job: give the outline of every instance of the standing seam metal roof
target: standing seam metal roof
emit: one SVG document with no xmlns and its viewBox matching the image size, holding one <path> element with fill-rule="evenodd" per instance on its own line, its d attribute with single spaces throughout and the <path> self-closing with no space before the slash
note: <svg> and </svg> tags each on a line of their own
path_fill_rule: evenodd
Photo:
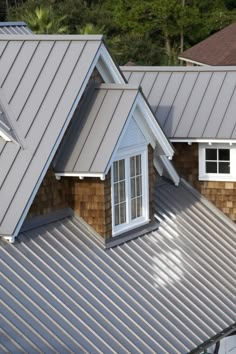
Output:
<svg viewBox="0 0 236 354">
<path fill-rule="evenodd" d="M 0 260 L 1 264 L 0 289 L 2 304 L 0 308 L 0 321 L 1 333 L 0 352 L 52 352 L 127 353 L 188 353 L 213 336 L 235 323 L 235 299 L 236 295 L 235 278 L 235 248 L 236 240 L 235 225 L 213 207 L 209 206 L 183 183 L 177 188 L 165 182 L 156 187 L 155 204 L 156 215 L 160 223 L 158 230 L 130 242 L 105 251 L 103 243 L 99 236 L 78 217 L 65 214 L 58 220 L 24 232 L 19 236 L 14 244 L 7 244 L 0 240 Z"/>
<path fill-rule="evenodd" d="M 28 28 L 26 23 L 22 22 L 0 22 L 0 35 L 3 34 L 10 34 L 14 35 L 17 34 L 21 35 L 28 34 L 32 34 L 31 30 Z"/>
<path fill-rule="evenodd" d="M 133 87 L 129 85 L 116 85 L 112 84 L 108 85 L 103 84 L 91 91 L 95 92 L 90 95 L 90 100 L 85 102 L 81 108 L 77 113 L 78 119 L 74 119 L 74 123 L 61 148 L 61 153 L 57 159 L 55 170 L 58 173 L 104 173 L 119 139 L 133 106 L 139 92 L 138 87 Z"/>
<path fill-rule="evenodd" d="M 155 114 L 157 120 L 168 137 L 174 139 L 236 139 L 236 123 L 235 119 L 236 101 L 236 67 L 196 67 L 192 68 L 188 67 L 135 67 L 121 67 L 124 75 L 130 84 L 137 84 L 141 85 L 143 91 Z"/>
<path fill-rule="evenodd" d="M 6 142 L 0 138 L 0 229 L 0 235 L 12 235 L 18 223 L 36 185 L 61 133 L 68 123 L 68 117 L 71 118 L 73 106 L 85 83 L 88 78 L 87 76 L 101 45 L 101 36 L 38 36 L 24 35 L 8 36 L 2 35 L 0 39 L 0 96 L 14 129 L 23 146 L 18 145 L 13 142 Z"/>
</svg>

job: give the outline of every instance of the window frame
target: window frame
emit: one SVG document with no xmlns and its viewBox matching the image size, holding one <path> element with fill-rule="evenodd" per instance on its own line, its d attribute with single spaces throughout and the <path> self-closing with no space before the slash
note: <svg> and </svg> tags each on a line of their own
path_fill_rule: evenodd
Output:
<svg viewBox="0 0 236 354">
<path fill-rule="evenodd" d="M 149 181 L 148 158 L 148 149 L 146 144 L 141 146 L 133 148 L 121 148 L 117 153 L 111 167 L 111 194 L 112 216 L 112 236 L 116 236 L 143 225 L 150 221 L 149 216 Z M 125 177 L 126 199 L 126 222 L 122 224 L 115 225 L 115 216 L 114 193 L 114 181 L 113 168 L 114 162 L 125 159 Z M 131 215 L 131 194 L 130 171 L 130 158 L 141 154 L 141 161 L 142 183 L 142 216 L 139 217 L 132 220 Z"/>
<path fill-rule="evenodd" d="M 234 145 L 225 144 L 221 143 L 215 144 L 217 143 L 207 144 L 199 143 L 199 180 L 202 181 L 236 181 L 236 146 Z M 225 149 L 229 150 L 230 160 L 229 159 L 230 167 L 230 173 L 221 173 L 217 172 L 213 173 L 207 173 L 206 170 L 206 161 L 211 161 L 206 159 L 206 149 L 217 149 L 215 150 Z M 218 157 L 215 161 L 216 161 L 218 167 L 219 160 Z M 219 151 L 218 150 L 217 153 L 217 157 L 219 153 Z"/>
</svg>

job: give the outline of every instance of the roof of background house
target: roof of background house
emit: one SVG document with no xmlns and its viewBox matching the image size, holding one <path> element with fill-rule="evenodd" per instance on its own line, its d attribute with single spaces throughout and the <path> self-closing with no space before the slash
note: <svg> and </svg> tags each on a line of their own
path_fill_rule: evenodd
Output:
<svg viewBox="0 0 236 354">
<path fill-rule="evenodd" d="M 32 34 L 31 30 L 28 28 L 26 23 L 24 22 L 0 22 L 0 35 L 3 34 L 14 34 L 12 35 L 19 34 L 21 35 L 26 34 Z"/>
<path fill-rule="evenodd" d="M 217 32 L 201 42 L 186 50 L 180 55 L 179 59 L 182 59 L 199 64 L 206 65 L 236 65 L 236 23 L 234 23 Z"/>
<path fill-rule="evenodd" d="M 142 88 L 143 92 L 152 108 L 156 118 L 169 139 L 236 139 L 236 123 L 235 119 L 236 103 L 236 67 L 125 67 L 120 68 L 130 84 L 139 84 Z"/>
<path fill-rule="evenodd" d="M 102 240 L 83 220 L 65 211 L 45 221 L 41 220 L 26 227 L 13 245 L 0 240 L 0 254 L 1 264 L 0 283 L 5 285 L 0 287 L 1 309 L 0 324 L 1 330 L 0 352 L 88 352 L 93 353 L 108 352 L 125 353 L 129 352 L 142 353 L 187 353 L 196 349 L 196 353 L 203 351 L 197 347 L 212 338 L 235 323 L 235 247 L 236 237 L 234 224 L 184 182 L 177 188 L 163 180 L 155 190 L 156 216 L 160 223 L 158 230 L 130 242 L 105 251 Z"/>
<path fill-rule="evenodd" d="M 91 175 L 95 174 L 105 175 L 109 169 L 112 157 L 117 148 L 123 136 L 126 127 L 132 117 L 138 102 L 142 102 L 142 106 L 146 104 L 145 100 L 137 84 L 136 86 L 125 84 L 102 84 L 97 87 L 91 89 L 87 94 L 87 98 L 83 103 L 77 113 L 79 119 L 75 120 L 70 130 L 70 134 L 65 138 L 58 154 L 57 161 L 54 167 L 57 174 Z M 161 136 L 160 142 L 157 136 L 158 144 L 164 155 L 173 154 L 173 150 L 164 134 L 153 117 L 153 123 Z M 154 126 L 152 132 L 155 137 Z M 148 105 L 145 106 L 149 109 Z M 149 120 L 145 117 L 146 121 Z"/>
<path fill-rule="evenodd" d="M 1 35 L 0 40 L 0 93 L 1 105 L 13 129 L 17 134 L 18 142 L 7 142 L 0 137 L 0 235 L 11 235 L 19 231 L 20 223 L 27 212 L 29 206 L 52 159 L 83 92 L 96 62 L 99 49 L 102 44 L 102 36 L 65 36 Z"/>
</svg>

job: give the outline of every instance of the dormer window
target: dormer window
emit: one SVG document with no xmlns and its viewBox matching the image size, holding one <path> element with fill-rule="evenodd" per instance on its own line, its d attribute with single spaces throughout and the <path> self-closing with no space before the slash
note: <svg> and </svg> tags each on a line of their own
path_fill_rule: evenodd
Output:
<svg viewBox="0 0 236 354">
<path fill-rule="evenodd" d="M 115 236 L 146 223 L 149 221 L 148 185 L 148 167 L 147 148 L 146 146 L 135 152 L 128 149 L 122 150 L 123 157 L 113 162 L 112 171 L 112 204 L 113 226 L 113 236 Z"/>
</svg>

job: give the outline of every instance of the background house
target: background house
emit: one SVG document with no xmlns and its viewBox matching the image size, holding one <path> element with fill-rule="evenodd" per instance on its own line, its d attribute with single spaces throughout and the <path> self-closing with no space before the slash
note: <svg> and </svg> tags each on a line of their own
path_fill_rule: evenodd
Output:
<svg viewBox="0 0 236 354">
<path fill-rule="evenodd" d="M 212 35 L 199 43 L 188 49 L 183 52 L 179 58 L 180 60 L 184 62 L 189 66 L 195 65 L 228 66 L 236 66 L 236 23 L 232 23 L 232 24 L 217 32 Z"/>
<path fill-rule="evenodd" d="M 236 99 L 236 67 L 230 67 L 129 67 L 123 66 L 122 70 L 129 83 L 141 85 L 143 92 L 152 108 L 157 120 L 172 143 L 175 149 L 174 163 L 179 173 L 212 202 L 234 221 L 236 221 L 236 131 L 235 119 Z"/>
</svg>

